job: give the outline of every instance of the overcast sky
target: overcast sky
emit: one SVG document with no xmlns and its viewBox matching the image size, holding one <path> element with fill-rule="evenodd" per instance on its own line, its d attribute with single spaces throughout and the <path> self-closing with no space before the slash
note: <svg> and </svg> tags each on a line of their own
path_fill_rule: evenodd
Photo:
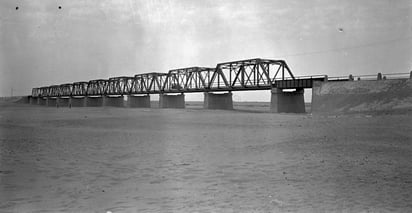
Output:
<svg viewBox="0 0 412 213">
<path fill-rule="evenodd" d="M 351 1 L 333 0 L 290 0 L 286 1 L 274 0 L 227 0 L 221 1 L 165 0 L 161 1 L 143 0 L 139 1 L 133 0 L 0 0 L 0 96 L 9 96 L 12 87 L 15 95 L 31 94 L 31 87 L 36 87 L 117 76 L 132 76 L 139 73 L 152 72 L 166 72 L 173 68 L 196 66 L 204 66 L 215 67 L 216 63 L 257 57 L 286 60 L 295 75 L 326 74 L 330 76 L 337 76 L 353 74 L 398 73 L 412 71 L 412 0 L 355 0 Z M 268 100 L 269 91 L 261 91 L 253 95 L 235 94 L 235 100 Z"/>
</svg>

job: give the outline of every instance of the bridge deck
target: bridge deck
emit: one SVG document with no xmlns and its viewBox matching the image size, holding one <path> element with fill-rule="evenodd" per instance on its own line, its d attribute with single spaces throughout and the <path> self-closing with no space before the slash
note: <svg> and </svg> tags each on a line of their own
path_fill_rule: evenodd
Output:
<svg viewBox="0 0 412 213">
<path fill-rule="evenodd" d="M 276 80 L 273 86 L 273 87 L 281 89 L 286 89 L 305 88 L 312 88 L 313 86 L 313 82 L 316 81 L 324 81 L 325 79 L 325 77 L 302 77 L 304 78 L 299 78 L 283 80 Z"/>
</svg>

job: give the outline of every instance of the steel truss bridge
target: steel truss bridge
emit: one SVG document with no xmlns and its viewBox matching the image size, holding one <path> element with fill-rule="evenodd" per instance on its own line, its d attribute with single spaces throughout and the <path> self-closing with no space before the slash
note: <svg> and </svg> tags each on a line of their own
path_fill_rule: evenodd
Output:
<svg viewBox="0 0 412 213">
<path fill-rule="evenodd" d="M 297 77 L 293 75 L 289 67 L 284 60 L 257 59 L 251 59 L 221 63 L 217 64 L 215 68 L 203 67 L 191 67 L 171 70 L 167 73 L 157 73 L 157 72 L 138 74 L 133 77 L 125 76 L 70 83 L 66 84 L 48 86 L 32 89 L 32 97 L 57 97 L 80 96 L 114 96 L 129 95 L 152 94 L 202 92 L 236 91 L 255 90 L 266 90 L 274 88 L 285 89 L 311 88 L 314 81 L 321 81 L 325 80 L 326 76 L 307 76 Z"/>
</svg>

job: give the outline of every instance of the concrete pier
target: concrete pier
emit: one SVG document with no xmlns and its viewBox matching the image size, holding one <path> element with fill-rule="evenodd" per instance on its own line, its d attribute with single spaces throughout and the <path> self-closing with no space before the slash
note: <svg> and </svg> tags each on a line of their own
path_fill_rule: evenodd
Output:
<svg viewBox="0 0 412 213">
<path fill-rule="evenodd" d="M 99 96 L 93 96 L 95 97 L 89 96 L 85 98 L 85 106 L 88 107 L 102 107 L 103 105 L 103 97 Z"/>
<path fill-rule="evenodd" d="M 45 98 L 41 97 L 40 97 L 37 99 L 38 105 L 46 105 L 46 102 Z"/>
<path fill-rule="evenodd" d="M 204 108 L 207 109 L 221 109 L 232 110 L 233 108 L 233 103 L 232 94 L 231 92 L 219 94 L 215 93 L 211 93 L 205 92 L 204 95 Z"/>
<path fill-rule="evenodd" d="M 69 107 L 70 102 L 70 98 L 68 97 L 59 97 L 57 100 L 57 106 L 60 107 Z"/>
<path fill-rule="evenodd" d="M 127 106 L 133 108 L 149 108 L 151 107 L 150 102 L 150 97 L 149 95 L 139 96 L 133 96 L 131 95 L 127 97 Z"/>
<path fill-rule="evenodd" d="M 69 107 L 85 107 L 86 105 L 86 98 L 84 97 L 70 97 Z"/>
<path fill-rule="evenodd" d="M 118 107 L 124 107 L 124 97 L 122 96 L 103 96 L 103 106 Z"/>
<path fill-rule="evenodd" d="M 159 97 L 159 108 L 185 108 L 185 96 L 183 93 L 178 95 L 160 94 Z"/>
<path fill-rule="evenodd" d="M 290 113 L 305 113 L 304 93 L 304 89 L 297 89 L 296 91 L 292 92 L 285 92 L 280 89 L 274 88 L 273 88 L 271 92 L 271 112 L 275 112 L 279 113 L 283 112 Z"/>
<path fill-rule="evenodd" d="M 383 78 L 381 73 L 378 73 L 377 78 L 377 80 L 382 80 Z"/>
<path fill-rule="evenodd" d="M 57 98 L 55 97 L 50 97 L 46 99 L 46 103 L 47 103 L 46 105 L 50 107 L 56 107 L 57 105 Z"/>
</svg>

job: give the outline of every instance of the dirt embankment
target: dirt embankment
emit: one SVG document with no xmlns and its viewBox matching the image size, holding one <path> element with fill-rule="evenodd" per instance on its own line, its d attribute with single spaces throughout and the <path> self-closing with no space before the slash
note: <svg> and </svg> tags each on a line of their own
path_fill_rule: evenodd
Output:
<svg viewBox="0 0 412 213">
<path fill-rule="evenodd" d="M 403 79 L 399 80 L 362 81 L 330 82 L 318 82 L 313 89 L 313 93 L 312 112 L 320 114 L 327 113 L 333 114 L 348 113 L 412 113 L 412 80 L 408 79 Z"/>
<path fill-rule="evenodd" d="M 29 99 L 28 96 L 12 96 L 8 97 L 0 97 L 0 103 L 2 104 L 19 103 L 29 103 Z"/>
</svg>

